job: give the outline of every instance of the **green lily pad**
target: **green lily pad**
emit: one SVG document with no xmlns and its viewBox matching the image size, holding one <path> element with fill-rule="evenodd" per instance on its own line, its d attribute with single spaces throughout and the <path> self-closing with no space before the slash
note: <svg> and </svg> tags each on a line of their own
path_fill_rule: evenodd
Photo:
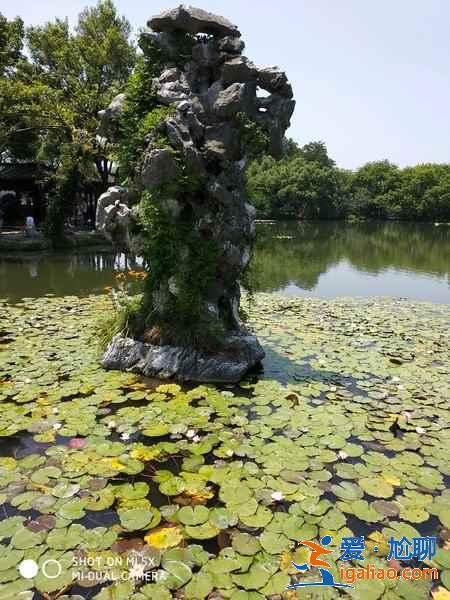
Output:
<svg viewBox="0 0 450 600">
<path fill-rule="evenodd" d="M 253 556 L 260 550 L 261 546 L 259 539 L 246 533 L 235 533 L 232 537 L 232 545 L 235 550 L 240 554 L 247 556 Z"/>
<path fill-rule="evenodd" d="M 393 487 L 380 477 L 375 477 L 373 478 L 364 478 L 360 479 L 358 483 L 361 488 L 368 494 L 377 498 L 390 498 L 394 492 Z"/>
<path fill-rule="evenodd" d="M 220 530 L 209 523 L 203 523 L 202 525 L 196 526 L 186 526 L 185 529 L 187 535 L 191 538 L 201 540 L 210 539 L 217 536 Z"/>
<path fill-rule="evenodd" d="M 46 536 L 46 532 L 34 532 L 20 524 L 15 530 L 10 543 L 13 548 L 20 550 L 25 550 L 41 544 L 45 540 Z"/>
<path fill-rule="evenodd" d="M 245 526 L 250 527 L 255 527 L 257 528 L 264 527 L 273 519 L 273 514 L 271 510 L 265 507 L 259 506 L 255 514 L 247 516 L 239 516 L 241 521 Z"/>
<path fill-rule="evenodd" d="M 199 573 L 193 576 L 191 580 L 187 585 L 184 590 L 185 595 L 188 600 L 202 600 L 207 597 L 213 588 L 213 581 L 212 577 L 208 573 L 200 571 Z"/>
<path fill-rule="evenodd" d="M 280 554 L 283 552 L 288 550 L 292 543 L 285 535 L 267 531 L 260 535 L 260 543 L 263 549 L 270 554 Z"/>
<path fill-rule="evenodd" d="M 206 522 L 209 516 L 209 509 L 203 506 L 199 505 L 194 507 L 186 506 L 179 510 L 177 516 L 180 522 L 186 525 L 199 525 Z"/>
<path fill-rule="evenodd" d="M 120 509 L 117 511 L 122 527 L 129 531 L 134 531 L 141 530 L 145 528 L 149 525 L 153 518 L 153 514 L 150 510 L 146 510 L 141 508 L 134 508 L 130 509 Z"/>
</svg>

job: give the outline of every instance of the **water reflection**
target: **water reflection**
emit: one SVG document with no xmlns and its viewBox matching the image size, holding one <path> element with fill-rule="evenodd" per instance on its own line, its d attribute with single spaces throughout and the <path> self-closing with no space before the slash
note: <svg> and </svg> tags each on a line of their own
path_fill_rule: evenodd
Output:
<svg viewBox="0 0 450 600">
<path fill-rule="evenodd" d="M 279 291 L 289 294 L 327 297 L 344 296 L 391 296 L 450 303 L 450 227 L 416 224 L 385 223 L 381 224 L 353 224 L 330 222 L 324 223 L 260 224 L 258 230 L 258 236 L 252 266 L 251 280 L 255 290 L 268 292 Z"/>
<path fill-rule="evenodd" d="M 75 295 L 82 296 L 98 292 L 112 283 L 115 272 L 126 268 L 133 269 L 142 265 L 142 260 L 122 254 L 115 255 L 109 252 L 95 252 L 70 254 L 60 253 L 25 253 L 21 254 L 13 253 L 0 257 L 0 296 L 13 302 L 25 297 L 38 297 L 50 293 L 58 296 L 65 295 Z"/>
<path fill-rule="evenodd" d="M 381 224 L 350 224 L 340 223 L 258 224 L 258 235 L 252 267 L 251 279 L 254 290 L 299 295 L 313 295 L 321 297 L 350 296 L 400 296 L 429 301 L 450 303 L 450 227 L 446 226 L 389 223 Z M 57 295 L 85 295 L 98 292 L 112 283 L 116 271 L 126 268 L 135 269 L 141 262 L 123 254 L 117 255 L 97 250 L 78 254 L 51 253 L 5 254 L 0 257 L 0 296 L 15 302 L 23 297 L 35 297 L 50 293 Z"/>
</svg>

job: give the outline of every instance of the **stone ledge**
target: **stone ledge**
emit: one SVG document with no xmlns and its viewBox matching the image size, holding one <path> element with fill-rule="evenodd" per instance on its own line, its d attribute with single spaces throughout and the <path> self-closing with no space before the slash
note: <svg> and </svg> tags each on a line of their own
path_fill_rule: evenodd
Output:
<svg viewBox="0 0 450 600">
<path fill-rule="evenodd" d="M 238 383 L 249 370 L 261 362 L 265 354 L 255 335 L 244 332 L 228 336 L 225 340 L 224 350 L 216 353 L 207 353 L 196 349 L 171 346 L 158 346 L 144 343 L 119 334 L 113 338 L 102 359 L 102 364 L 104 368 L 130 371 L 150 377 L 156 377 L 162 379 L 175 379 L 184 382 Z"/>
</svg>

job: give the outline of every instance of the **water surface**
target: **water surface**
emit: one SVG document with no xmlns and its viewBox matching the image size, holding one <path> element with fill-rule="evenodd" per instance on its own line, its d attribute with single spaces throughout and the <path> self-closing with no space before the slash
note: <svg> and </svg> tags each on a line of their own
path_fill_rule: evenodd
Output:
<svg viewBox="0 0 450 600">
<path fill-rule="evenodd" d="M 372 224 L 349 224 L 341 222 L 324 222 L 320 223 L 259 224 L 251 276 L 252 285 L 255 291 L 278 292 L 289 295 L 331 298 L 344 296 L 361 297 L 385 296 L 390 297 L 401 297 L 438 303 L 450 303 L 450 226 L 429 224 L 408 224 L 394 223 Z M 102 291 L 113 282 L 115 272 L 128 266 L 136 269 L 136 265 L 123 255 L 118 256 L 96 249 L 75 254 L 63 253 L 13 253 L 0 255 L 0 296 L 15 301 L 23 297 L 37 297 L 50 293 L 60 296 L 73 294 L 81 296 Z"/>
</svg>

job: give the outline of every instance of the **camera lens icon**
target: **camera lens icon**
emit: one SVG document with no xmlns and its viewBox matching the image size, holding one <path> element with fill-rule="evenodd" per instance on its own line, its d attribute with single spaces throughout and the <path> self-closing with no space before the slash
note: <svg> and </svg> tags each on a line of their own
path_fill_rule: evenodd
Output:
<svg viewBox="0 0 450 600">
<path fill-rule="evenodd" d="M 26 579 L 31 579 L 37 575 L 39 569 L 38 564 L 34 560 L 30 559 L 26 559 L 21 562 L 18 567 L 20 575 Z"/>
<path fill-rule="evenodd" d="M 61 575 L 62 571 L 62 566 L 59 561 L 52 559 L 48 559 L 43 562 L 41 566 L 42 575 L 49 579 L 55 579 Z M 20 575 L 26 579 L 32 579 L 39 573 L 39 566 L 36 561 L 29 559 L 25 559 L 19 564 L 18 568 Z"/>
</svg>

